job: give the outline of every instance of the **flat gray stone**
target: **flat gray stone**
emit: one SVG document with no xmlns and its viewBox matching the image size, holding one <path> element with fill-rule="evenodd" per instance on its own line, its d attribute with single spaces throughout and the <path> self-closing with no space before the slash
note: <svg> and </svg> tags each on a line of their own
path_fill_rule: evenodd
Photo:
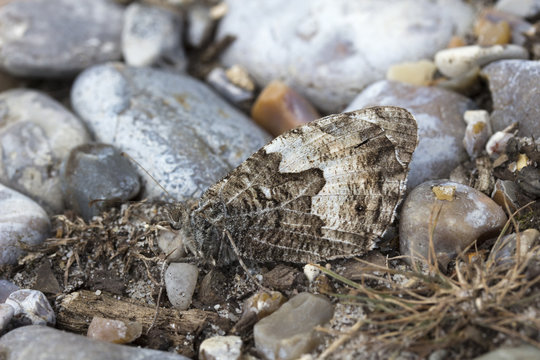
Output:
<svg viewBox="0 0 540 360">
<path fill-rule="evenodd" d="M 56 214 L 62 212 L 64 208 L 64 202 L 60 184 L 59 172 L 61 162 L 69 153 L 71 149 L 90 140 L 89 134 L 81 121 L 62 105 L 44 93 L 23 89 L 16 89 L 0 93 L 0 182 L 5 184 L 31 197 L 46 209 L 49 213 Z"/>
<path fill-rule="evenodd" d="M 540 91 L 538 85 L 540 82 L 540 61 L 514 60 L 505 60 L 492 63 L 483 69 L 482 74 L 488 80 L 493 102 L 493 110 L 491 114 L 491 118 L 492 126 L 494 131 L 500 131 L 512 123 L 519 122 L 519 131 L 518 135 L 525 136 L 540 137 L 540 124 L 538 120 L 540 117 Z"/>
<path fill-rule="evenodd" d="M 393 64 L 430 58 L 439 50 L 445 47 L 452 36 L 463 33 L 473 21 L 473 10 L 462 1 L 436 0 L 413 0 L 395 1 L 389 6 L 386 2 L 377 0 L 313 0 L 309 1 L 267 0 L 261 1 L 227 0 L 228 12 L 219 24 L 218 39 L 230 34 L 237 38 L 221 58 L 228 67 L 237 64 L 246 68 L 261 87 L 274 80 L 281 80 L 306 97 L 314 106 L 327 112 L 339 112 L 368 84 L 385 78 L 387 69 Z"/>
<path fill-rule="evenodd" d="M 107 144 L 90 143 L 81 145 L 73 149 L 63 163 L 61 172 L 62 186 L 66 203 L 70 208 L 83 217 L 87 221 L 113 205 L 117 205 L 121 202 L 128 200 L 137 195 L 140 189 L 140 184 L 138 174 L 133 164 L 114 147 Z"/>
<path fill-rule="evenodd" d="M 463 117 L 464 112 L 476 106 L 472 101 L 461 95 L 448 90 L 435 87 L 415 86 L 402 83 L 383 80 L 371 85 L 355 98 L 345 111 L 351 111 L 370 106 L 383 105 L 390 105 L 403 107 L 410 111 L 417 119 L 419 142 L 411 160 L 407 186 L 410 190 L 423 181 L 448 177 L 451 171 L 463 161 L 467 159 L 467 154 L 462 144 L 466 126 Z"/>
<path fill-rule="evenodd" d="M 62 331 L 48 327 L 36 325 L 31 325 L 18 328 L 9 332 L 0 338 L 0 354 L 3 360 L 91 360 L 99 359 L 118 360 L 188 360 L 188 358 L 181 355 L 166 352 L 109 343 Z"/>
<path fill-rule="evenodd" d="M 110 60 L 115 60 L 121 57 L 120 41 L 123 11 L 121 7 L 111 0 L 98 0 L 73 2 L 72 0 L 21 0 L 9 2 L 0 7 L 0 67 L 14 75 L 51 78 L 73 75 L 91 65 Z"/>
<path fill-rule="evenodd" d="M 128 67 L 120 64 L 105 64 L 88 69 L 79 76 L 72 89 L 72 103 L 74 108 L 95 135 L 98 141 L 112 144 L 132 157 L 158 181 L 177 200 L 199 197 L 203 191 L 269 141 L 269 136 L 249 119 L 218 96 L 207 86 L 197 80 L 185 75 L 179 75 L 160 70 Z M 142 196 L 151 198 L 160 196 L 164 192 L 142 171 L 138 171 L 146 183 Z"/>
<path fill-rule="evenodd" d="M 20 246 L 20 242 L 30 246 L 37 245 L 43 242 L 49 234 L 50 230 L 50 224 L 48 215 L 38 204 L 29 198 L 1 184 L 0 185 L 0 265 L 9 264 L 15 264 L 20 256 L 24 253 Z"/>
</svg>

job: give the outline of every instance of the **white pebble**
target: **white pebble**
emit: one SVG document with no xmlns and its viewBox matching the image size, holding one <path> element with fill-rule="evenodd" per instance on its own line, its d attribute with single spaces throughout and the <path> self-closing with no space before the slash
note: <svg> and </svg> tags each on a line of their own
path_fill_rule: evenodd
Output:
<svg viewBox="0 0 540 360">
<path fill-rule="evenodd" d="M 197 283 L 198 273 L 198 269 L 195 265 L 184 263 L 171 263 L 167 269 L 165 276 L 165 282 L 168 298 L 174 307 L 180 310 L 186 310 L 190 306 L 195 288 Z"/>
<path fill-rule="evenodd" d="M 11 293 L 5 303 L 12 306 L 14 310 L 14 315 L 27 320 L 34 325 L 54 325 L 56 320 L 55 314 L 45 295 L 40 291 L 28 289 L 23 289 Z"/>
</svg>

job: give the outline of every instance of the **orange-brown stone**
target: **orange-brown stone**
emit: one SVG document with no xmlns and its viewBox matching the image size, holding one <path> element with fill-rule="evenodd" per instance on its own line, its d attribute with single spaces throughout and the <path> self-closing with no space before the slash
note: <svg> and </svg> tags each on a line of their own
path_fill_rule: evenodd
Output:
<svg viewBox="0 0 540 360">
<path fill-rule="evenodd" d="M 140 336 L 142 332 L 142 326 L 139 322 L 134 322 L 104 318 L 95 316 L 89 326 L 87 334 L 88 337 L 105 341 L 112 343 L 121 344 L 132 342 Z"/>
<path fill-rule="evenodd" d="M 303 97 L 284 83 L 279 81 L 273 81 L 263 89 L 252 108 L 251 115 L 254 121 L 274 136 L 278 136 L 284 132 L 321 117 L 316 109 Z"/>
</svg>

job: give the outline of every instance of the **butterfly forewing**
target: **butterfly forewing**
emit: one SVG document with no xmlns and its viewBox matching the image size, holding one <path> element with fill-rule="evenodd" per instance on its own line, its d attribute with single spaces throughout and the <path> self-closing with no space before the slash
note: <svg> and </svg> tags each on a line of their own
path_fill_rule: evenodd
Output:
<svg viewBox="0 0 540 360">
<path fill-rule="evenodd" d="M 417 143 L 417 125 L 412 115 L 406 110 L 395 107 L 375 107 L 348 113 L 328 116 L 283 134 L 262 148 L 223 179 L 205 192 L 192 214 L 194 236 L 203 253 L 210 253 L 221 263 L 231 260 L 223 258 L 224 242 L 229 243 L 223 233 L 228 233 L 236 245 L 240 256 L 259 261 L 309 262 L 363 254 L 373 247 L 376 241 L 394 220 L 397 208 L 404 195 L 409 163 Z"/>
</svg>

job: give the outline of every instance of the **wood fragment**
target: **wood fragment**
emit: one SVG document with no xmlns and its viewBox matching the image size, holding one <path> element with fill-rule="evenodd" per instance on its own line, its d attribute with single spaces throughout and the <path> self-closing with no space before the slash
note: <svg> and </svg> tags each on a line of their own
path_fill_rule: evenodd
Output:
<svg viewBox="0 0 540 360">
<path fill-rule="evenodd" d="M 142 324 L 143 328 L 142 336 L 133 344 L 145 347 L 166 349 L 172 347 L 176 348 L 178 353 L 192 358 L 196 353 L 193 340 L 195 336 L 187 336 L 198 334 L 211 324 L 216 325 L 224 331 L 228 331 L 231 325 L 229 320 L 219 317 L 217 313 L 196 309 L 182 311 L 164 307 L 160 307 L 152 330 L 148 335 L 146 330 L 152 325 L 156 311 L 155 307 L 139 303 L 133 300 L 124 298 L 120 299 L 104 292 L 99 295 L 87 290 L 83 290 L 66 295 L 60 302 L 57 317 L 57 328 L 80 334 L 86 335 L 89 324 L 94 316 L 121 320 L 136 321 Z M 161 339 L 156 343 L 156 333 Z"/>
</svg>

